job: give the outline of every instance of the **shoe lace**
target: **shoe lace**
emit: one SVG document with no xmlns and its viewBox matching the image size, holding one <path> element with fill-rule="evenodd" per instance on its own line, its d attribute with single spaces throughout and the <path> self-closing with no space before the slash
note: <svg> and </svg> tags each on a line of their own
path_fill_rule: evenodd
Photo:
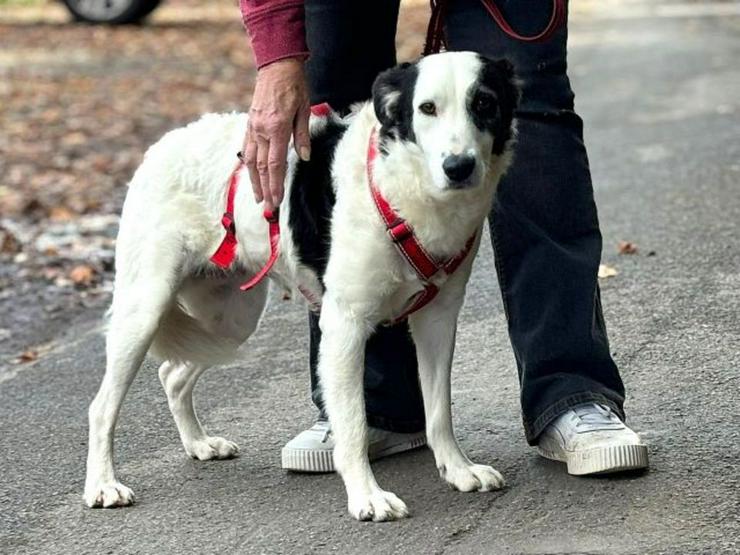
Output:
<svg viewBox="0 0 740 555">
<path fill-rule="evenodd" d="M 320 442 L 322 443 L 326 443 L 331 435 L 332 431 L 330 425 L 328 421 L 318 421 L 313 427 L 316 431 L 324 433 Z"/>
<path fill-rule="evenodd" d="M 622 423 L 609 407 L 594 403 L 592 404 L 577 406 L 572 409 L 577 419 L 576 427 L 579 429 L 587 429 L 592 430 L 601 428 L 607 425 L 612 425 Z"/>
<path fill-rule="evenodd" d="M 326 443 L 332 435 L 332 430 L 329 421 L 318 420 L 311 429 L 323 434 L 320 443 Z M 388 432 L 376 429 L 372 427 L 368 427 L 369 439 L 371 443 L 377 439 L 376 435 L 379 434 L 383 437 L 387 436 Z"/>
</svg>

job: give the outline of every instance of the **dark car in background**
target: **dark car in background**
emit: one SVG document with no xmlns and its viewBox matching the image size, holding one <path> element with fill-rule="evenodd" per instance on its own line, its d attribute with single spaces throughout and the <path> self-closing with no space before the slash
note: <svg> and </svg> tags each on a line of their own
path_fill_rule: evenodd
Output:
<svg viewBox="0 0 740 555">
<path fill-rule="evenodd" d="M 162 0 L 62 0 L 76 20 L 90 23 L 109 24 L 128 24 L 138 22 L 157 8 Z"/>
</svg>

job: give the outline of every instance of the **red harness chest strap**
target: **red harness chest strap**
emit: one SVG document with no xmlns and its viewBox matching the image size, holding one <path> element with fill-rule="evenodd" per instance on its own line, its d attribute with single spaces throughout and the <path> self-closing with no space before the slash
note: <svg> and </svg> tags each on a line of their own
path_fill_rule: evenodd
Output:
<svg viewBox="0 0 740 555">
<path fill-rule="evenodd" d="M 368 144 L 367 163 L 367 172 L 368 182 L 373 200 L 378 211 L 385 224 L 389 235 L 400 253 L 414 270 L 421 281 L 424 285 L 424 289 L 415 295 L 402 313 L 392 319 L 391 324 L 404 320 L 407 316 L 423 307 L 433 300 L 439 292 L 439 287 L 430 281 L 439 271 L 443 271 L 448 276 L 455 272 L 470 252 L 475 242 L 476 232 L 468 239 L 463 250 L 456 255 L 443 262 L 436 261 L 424 248 L 414 233 L 412 228 L 393 208 L 380 192 L 375 181 L 372 169 L 378 154 L 376 131 L 372 131 Z"/>
</svg>

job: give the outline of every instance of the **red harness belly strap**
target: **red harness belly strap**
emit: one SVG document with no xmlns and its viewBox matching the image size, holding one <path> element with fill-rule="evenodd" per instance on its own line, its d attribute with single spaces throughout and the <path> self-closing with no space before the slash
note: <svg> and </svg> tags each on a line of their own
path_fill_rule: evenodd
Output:
<svg viewBox="0 0 740 555">
<path fill-rule="evenodd" d="M 234 199 L 238 183 L 238 171 L 241 166 L 241 161 L 231 174 L 227 196 L 227 201 L 226 210 L 222 217 L 221 222 L 227 233 L 215 253 L 211 256 L 210 261 L 221 268 L 226 269 L 231 265 L 237 253 L 235 253 L 237 242 L 235 230 L 234 211 Z"/>
<path fill-rule="evenodd" d="M 260 283 L 269 273 L 277 260 L 279 256 L 279 241 L 280 237 L 279 214 L 279 209 L 277 207 L 272 211 L 265 210 L 262 216 L 267 220 L 269 229 L 270 255 L 264 266 L 251 279 L 239 286 L 242 291 L 247 291 Z"/>
<path fill-rule="evenodd" d="M 228 269 L 236 258 L 236 248 L 237 242 L 234 215 L 234 204 L 236 192 L 238 187 L 239 173 L 241 166 L 241 161 L 231 174 L 227 196 L 226 210 L 222 217 L 221 222 L 227 233 L 215 253 L 211 256 L 210 261 L 223 269 Z M 240 286 L 241 290 L 246 291 L 257 285 L 271 270 L 279 256 L 279 241 L 280 237 L 279 216 L 279 209 L 271 211 L 265 210 L 263 214 L 269 225 L 270 256 L 265 264 L 256 275 Z"/>
<path fill-rule="evenodd" d="M 435 298 L 439 291 L 439 287 L 430 281 L 441 270 L 448 276 L 454 273 L 462 263 L 470 252 L 475 242 L 476 232 L 467 241 L 464 248 L 459 253 L 445 261 L 438 262 L 426 251 L 414 233 L 412 227 L 394 210 L 390 204 L 382 195 L 376 184 L 372 170 L 378 152 L 377 145 L 376 132 L 374 129 L 369 139 L 367 157 L 367 176 L 371 194 L 377 209 L 386 226 L 388 234 L 400 253 L 414 270 L 425 288 L 411 298 L 408 305 L 402 313 L 392 319 L 391 324 L 404 320 L 409 315 L 425 306 Z"/>
</svg>

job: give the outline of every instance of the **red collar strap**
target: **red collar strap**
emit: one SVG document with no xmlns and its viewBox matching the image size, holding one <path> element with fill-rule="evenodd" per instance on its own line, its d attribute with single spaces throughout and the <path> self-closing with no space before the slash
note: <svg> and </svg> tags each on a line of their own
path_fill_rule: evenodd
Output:
<svg viewBox="0 0 740 555">
<path fill-rule="evenodd" d="M 243 163 L 241 153 L 237 154 L 240 161 L 231 174 L 227 195 L 226 210 L 222 217 L 221 223 L 226 231 L 226 235 L 214 254 L 210 258 L 211 262 L 223 269 L 228 269 L 236 258 L 236 251 L 237 241 L 234 216 L 234 204 L 239 178 L 239 171 Z M 280 209 L 276 208 L 272 211 L 265 210 L 263 214 L 268 223 L 269 229 L 270 255 L 265 265 L 249 280 L 240 286 L 241 290 L 246 291 L 254 287 L 266 277 L 279 257 L 279 241 L 280 237 L 279 214 Z M 316 117 L 329 117 L 333 111 L 328 103 L 321 103 L 311 107 L 311 114 Z"/>
<path fill-rule="evenodd" d="M 433 277 L 438 275 L 441 270 L 444 274 L 444 279 L 455 272 L 470 252 L 475 242 L 476 232 L 468 239 L 462 251 L 445 261 L 438 261 L 427 252 L 414 233 L 411 225 L 402 218 L 382 195 L 374 179 L 372 168 L 378 154 L 376 131 L 374 129 L 369 139 L 367 157 L 367 177 L 373 200 L 379 213 L 385 224 L 388 234 L 400 253 L 414 270 L 420 280 L 424 285 L 424 289 L 412 297 L 402 314 L 392 319 L 391 324 L 403 320 L 412 313 L 420 309 L 433 300 L 439 291 L 439 286 L 431 281 Z"/>
</svg>

